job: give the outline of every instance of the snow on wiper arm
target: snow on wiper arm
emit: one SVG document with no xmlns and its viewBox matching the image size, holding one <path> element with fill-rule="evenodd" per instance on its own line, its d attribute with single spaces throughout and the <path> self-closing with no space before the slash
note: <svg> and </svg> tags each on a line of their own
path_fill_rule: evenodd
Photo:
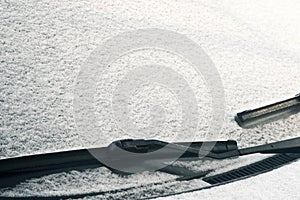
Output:
<svg viewBox="0 0 300 200">
<path fill-rule="evenodd" d="M 298 94 L 296 97 L 292 98 L 259 108 L 251 110 L 244 111 L 237 114 L 235 118 L 236 121 L 239 125 L 240 126 L 244 128 L 250 128 L 257 125 L 266 123 L 280 119 L 288 117 L 299 112 L 300 112 L 300 97 Z"/>
</svg>

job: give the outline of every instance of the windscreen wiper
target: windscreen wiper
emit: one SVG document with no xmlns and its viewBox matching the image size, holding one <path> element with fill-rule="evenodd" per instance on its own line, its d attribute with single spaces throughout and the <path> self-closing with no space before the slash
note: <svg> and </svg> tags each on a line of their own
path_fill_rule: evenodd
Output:
<svg viewBox="0 0 300 200">
<path fill-rule="evenodd" d="M 300 137 L 296 138 L 263 145 L 239 149 L 236 141 L 230 140 L 226 141 L 208 142 L 197 142 L 187 143 L 183 142 L 177 143 L 169 143 L 157 140 L 124 140 L 116 141 L 106 147 L 90 149 L 84 149 L 60 152 L 34 155 L 12 158 L 4 159 L 0 160 L 0 181 L 0 188 L 15 186 L 16 184 L 29 178 L 38 177 L 54 173 L 64 172 L 74 170 L 81 170 L 89 168 L 106 167 L 115 173 L 124 174 L 124 172 L 111 168 L 98 160 L 90 152 L 92 149 L 102 153 L 111 162 L 128 163 L 128 167 L 132 167 L 139 168 L 139 164 L 143 162 L 152 163 L 156 161 L 161 162 L 167 162 L 176 156 L 184 149 L 183 153 L 177 160 L 191 160 L 214 159 L 224 159 L 258 153 L 267 154 L 296 154 L 300 153 Z M 139 154 L 143 154 L 156 151 L 161 149 L 161 154 L 150 157 L 144 157 L 144 160 L 136 160 L 134 156 L 118 156 L 115 152 L 116 147 L 123 150 Z M 158 171 L 166 172 L 172 174 L 189 176 L 193 177 L 197 175 L 186 169 L 178 167 L 166 166 Z M 214 145 L 213 148 L 206 152 L 204 146 Z M 206 174 L 197 174 L 203 176 Z"/>
<path fill-rule="evenodd" d="M 250 128 L 259 124 L 261 124 L 271 122 L 279 119 L 286 118 L 290 116 L 300 112 L 300 94 L 299 94 L 294 97 L 283 101 L 282 101 L 269 105 L 254 109 L 250 110 L 248 110 L 238 113 L 235 118 L 236 121 L 241 127 L 246 128 Z"/>
</svg>

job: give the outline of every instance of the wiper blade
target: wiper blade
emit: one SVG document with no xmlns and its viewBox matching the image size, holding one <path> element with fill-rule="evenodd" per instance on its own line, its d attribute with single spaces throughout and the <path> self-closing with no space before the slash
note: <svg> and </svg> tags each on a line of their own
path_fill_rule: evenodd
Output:
<svg viewBox="0 0 300 200">
<path fill-rule="evenodd" d="M 130 140 L 122 140 L 116 141 L 106 147 L 87 149 L 83 149 L 34 155 L 25 156 L 5 159 L 0 160 L 0 179 L 6 181 L 0 181 L 0 188 L 11 187 L 27 179 L 33 178 L 55 173 L 65 172 L 73 170 L 82 170 L 100 167 L 106 167 L 113 172 L 121 174 L 127 174 L 127 173 L 110 168 L 102 163 L 91 154 L 90 151 L 96 151 L 103 154 L 110 162 L 123 162 L 133 165 L 139 165 L 136 163 L 130 163 L 130 161 L 135 161 L 135 157 L 127 157 L 121 156 L 115 153 L 114 150 L 116 146 L 126 151 L 132 152 L 140 154 L 152 152 L 162 148 L 168 145 L 168 146 L 162 154 L 151 158 L 147 157 L 147 159 L 158 160 L 161 162 L 167 161 L 175 155 L 177 156 L 178 151 L 186 150 L 179 159 L 199 160 L 198 153 L 202 145 L 211 145 L 213 142 L 197 142 L 187 143 L 183 142 L 179 143 L 169 143 L 157 140 Z M 232 151 L 238 149 L 236 141 L 217 141 L 211 151 L 214 153 L 222 153 L 228 151 Z M 176 168 L 166 165 L 166 167 L 160 169 L 160 171 L 177 175 L 194 175 L 194 173 L 184 168 Z"/>
<path fill-rule="evenodd" d="M 265 106 L 251 110 L 244 111 L 237 114 L 235 118 L 236 121 L 241 127 L 246 128 L 250 128 L 259 124 L 261 124 L 271 122 L 279 119 L 286 118 L 290 116 L 300 112 L 300 95 L 296 95 L 298 96 L 266 106 Z"/>
<path fill-rule="evenodd" d="M 189 158 L 198 158 L 199 151 L 203 144 L 210 145 L 212 142 L 173 143 L 169 143 L 157 140 L 119 140 L 121 141 L 116 141 L 106 147 L 88 149 L 84 149 L 50 153 L 33 155 L 20 157 L 11 158 L 0 160 L 0 175 L 4 173 L 15 173 L 35 171 L 49 170 L 66 168 L 79 167 L 82 165 L 96 165 L 100 166 L 104 165 L 94 157 L 90 152 L 92 150 L 99 152 L 104 152 L 106 157 L 112 160 L 121 160 L 126 161 L 129 157 L 120 157 L 114 153 L 115 145 L 126 151 L 137 153 L 147 153 L 155 151 L 164 147 L 168 144 L 173 144 L 172 149 L 168 148 L 160 156 L 151 159 L 166 159 L 172 156 L 176 150 L 180 150 L 184 149 L 186 150 L 180 158 L 182 159 Z M 221 153 L 238 149 L 236 141 L 230 140 L 228 141 L 217 141 L 211 152 L 214 153 Z M 190 147 L 186 146 L 190 144 Z"/>
<path fill-rule="evenodd" d="M 152 160 L 144 160 L 147 161 L 153 161 L 157 160 L 160 162 L 168 161 L 177 151 L 186 150 L 179 159 L 197 160 L 202 159 L 222 159 L 258 153 L 271 154 L 300 153 L 300 137 L 274 143 L 242 149 L 238 149 L 237 142 L 232 140 L 224 141 L 216 141 L 213 149 L 210 152 L 200 151 L 203 145 L 211 145 L 212 142 L 175 143 L 171 143 L 155 140 L 123 140 L 114 142 L 107 147 L 97 148 L 97 150 L 105 153 L 107 157 L 113 161 L 120 162 L 128 162 L 128 160 L 134 160 L 134 156 L 130 158 L 118 156 L 114 154 L 114 148 L 117 146 L 122 149 L 136 153 L 148 153 L 162 148 L 168 146 L 162 153 L 156 157 L 145 157 Z M 42 154 L 0 160 L 0 179 L 6 181 L 1 181 L 0 188 L 11 186 L 29 178 L 38 177 L 49 174 L 74 170 L 81 170 L 89 168 L 106 167 L 117 173 L 123 173 L 121 172 L 110 168 L 98 160 L 89 152 L 92 149 L 83 149 L 79 150 Z M 187 171 L 166 166 L 161 171 L 178 175 L 187 174 L 193 177 L 194 173 Z M 132 165 L 136 165 L 136 163 L 128 163 Z M 140 166 L 134 166 L 138 168 Z"/>
</svg>

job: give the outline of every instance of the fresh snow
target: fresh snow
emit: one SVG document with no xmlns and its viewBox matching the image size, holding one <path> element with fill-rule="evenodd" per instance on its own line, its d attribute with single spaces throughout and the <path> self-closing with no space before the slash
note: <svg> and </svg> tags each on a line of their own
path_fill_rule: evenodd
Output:
<svg viewBox="0 0 300 200">
<path fill-rule="evenodd" d="M 76 78 L 85 61 L 93 50 L 107 39 L 125 31 L 147 28 L 157 28 L 170 30 L 183 34 L 201 46 L 210 57 L 219 71 L 224 86 L 226 98 L 226 117 L 222 132 L 217 139 L 235 139 L 243 147 L 300 136 L 299 115 L 249 130 L 244 130 L 238 127 L 232 118 L 236 112 L 251 108 L 295 95 L 300 92 L 299 76 L 300 72 L 300 3 L 296 0 L 281 1 L 277 0 L 248 1 L 244 0 L 184 0 L 174 1 L 168 0 L 128 1 L 124 0 L 110 1 L 72 1 L 68 0 L 56 1 L 45 0 L 37 1 L 1 0 L 0 5 L 0 152 L 1 158 L 84 147 L 94 145 L 76 132 L 73 109 L 73 94 Z M 207 190 L 164 199 L 300 199 L 300 161 L 272 172 L 238 182 Z M 104 169 L 94 169 L 84 173 L 74 172 L 58 174 L 28 181 L 9 191 L 0 191 L 9 194 L 59 194 L 85 192 L 109 189 L 174 178 L 162 173 L 150 174 L 146 173 L 135 175 L 125 180 Z M 152 63 L 170 66 L 179 71 L 191 85 L 199 104 L 202 120 L 194 139 L 199 141 L 210 137 L 205 135 L 209 118 L 209 96 L 201 78 L 193 73 L 186 62 L 179 58 L 166 52 L 142 51 L 127 55 L 113 63 L 107 70 L 106 74 L 99 78 L 97 95 L 106 98 L 111 94 L 111 86 L 116 85 L 120 78 L 120 74 L 131 67 Z M 156 86 L 149 86 L 132 98 L 133 106 L 132 119 L 142 126 L 150 119 L 147 113 L 149 103 L 156 100 L 168 110 L 166 117 L 175 117 L 174 125 L 178 122 L 176 102 L 171 94 Z M 137 136 L 121 133 L 108 116 L 112 113 L 103 112 L 96 96 L 96 104 L 99 108 L 98 112 L 101 141 L 97 145 L 104 146 L 117 139 Z M 169 140 L 173 140 L 176 133 L 165 130 L 141 137 Z M 201 168 L 213 163 L 204 162 L 205 166 L 195 166 Z M 178 138 L 175 140 L 188 140 L 191 138 Z"/>
</svg>

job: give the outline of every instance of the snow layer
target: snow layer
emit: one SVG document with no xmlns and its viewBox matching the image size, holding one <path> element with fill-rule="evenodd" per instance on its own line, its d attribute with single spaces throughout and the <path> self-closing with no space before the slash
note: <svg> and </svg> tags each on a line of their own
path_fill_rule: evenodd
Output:
<svg viewBox="0 0 300 200">
<path fill-rule="evenodd" d="M 300 128 L 298 115 L 260 127 L 245 131 L 235 124 L 233 117 L 236 112 L 287 97 L 299 93 L 300 57 L 300 25 L 299 2 L 295 0 L 284 1 L 248 1 L 244 0 L 178 1 L 163 0 L 137 1 L 51 1 L 47 0 L 35 1 L 2 0 L 0 4 L 0 116 L 0 157 L 9 157 L 33 153 L 54 151 L 92 145 L 76 132 L 73 114 L 73 92 L 78 72 L 91 52 L 106 39 L 126 31 L 142 28 L 158 28 L 171 30 L 185 35 L 201 46 L 214 62 L 221 76 L 225 90 L 226 100 L 226 115 L 224 128 L 218 139 L 236 139 L 242 147 L 299 136 Z M 178 197 L 188 199 L 197 199 L 202 196 L 208 199 L 283 199 L 300 199 L 299 162 L 276 171 L 247 180 L 213 189 Z M 130 66 L 142 64 L 146 61 L 163 64 L 168 63 L 184 73 L 192 83 L 197 99 L 203 100 L 198 104 L 203 110 L 202 115 L 206 116 L 208 102 L 204 98 L 207 92 L 201 84 L 201 78 L 194 76 L 180 59 L 162 53 L 146 52 L 122 58 L 108 69 L 108 75 L 101 79 L 98 87 L 100 92 L 111 92 L 108 86 L 119 81 L 118 71 L 125 70 Z M 116 139 L 132 136 L 123 134 L 104 117 L 100 119 L 102 145 L 106 145 Z M 136 97 L 135 102 L 141 109 L 136 116 L 137 123 L 143 122 L 147 109 L 143 100 L 149 94 L 155 94 L 159 90 L 155 87 L 148 87 L 140 94 L 143 98 Z M 195 139 L 206 139 L 203 130 L 208 126 L 204 123 L 209 119 L 203 118 L 203 127 L 199 127 Z M 46 179 L 49 191 L 59 190 L 52 178 Z M 159 139 L 173 139 L 172 133 L 165 134 L 161 133 L 150 136 Z M 61 180 L 65 182 L 81 177 L 84 181 L 84 175 L 71 174 L 69 178 Z M 31 193 L 32 188 L 26 188 L 25 192 Z M 94 176 L 87 172 L 86 177 Z M 171 96 L 162 96 L 163 99 Z M 103 117 L 103 112 L 98 114 Z M 66 189 L 60 186 L 62 191 Z"/>
</svg>

